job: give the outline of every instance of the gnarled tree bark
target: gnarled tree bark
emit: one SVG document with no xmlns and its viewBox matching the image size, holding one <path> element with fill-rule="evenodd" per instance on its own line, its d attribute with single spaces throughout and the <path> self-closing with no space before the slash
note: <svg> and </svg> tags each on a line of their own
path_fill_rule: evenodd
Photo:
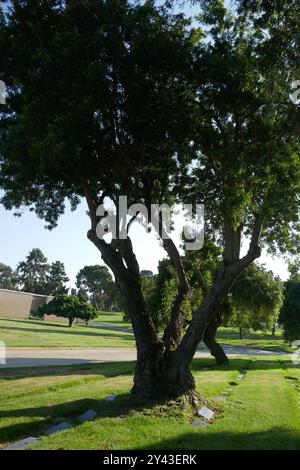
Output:
<svg viewBox="0 0 300 470">
<path fill-rule="evenodd" d="M 213 286 L 206 295 L 201 305 L 196 312 L 181 342 L 180 340 L 182 321 L 180 306 L 188 288 L 182 264 L 171 242 L 166 247 L 170 254 L 176 267 L 179 283 L 178 293 L 170 321 L 167 327 L 162 342 L 159 338 L 149 313 L 146 307 L 141 288 L 141 281 L 138 263 L 134 254 L 130 238 L 113 240 L 110 244 L 97 236 L 97 200 L 92 197 L 87 182 L 84 186 L 92 225 L 88 237 L 100 251 L 104 261 L 111 269 L 119 286 L 127 307 L 131 320 L 136 341 L 137 353 L 137 358 L 132 392 L 139 397 L 164 398 L 171 398 L 185 395 L 194 401 L 195 397 L 195 384 L 191 371 L 191 363 L 199 343 L 202 339 L 208 326 L 213 322 L 219 310 L 221 304 L 227 296 L 236 278 L 260 253 L 258 246 L 260 229 L 255 225 L 252 239 L 248 253 L 244 258 L 239 259 L 240 231 L 235 232 L 228 226 L 225 231 L 225 255 L 216 280 Z"/>
<path fill-rule="evenodd" d="M 168 238 L 163 240 L 163 246 L 167 253 L 176 271 L 178 286 L 178 291 L 171 309 L 170 321 L 165 330 L 163 337 L 163 342 L 167 350 L 175 349 L 179 345 L 183 328 L 185 322 L 182 310 L 182 304 L 186 297 L 189 291 L 189 286 L 183 264 L 177 248 L 172 239 Z"/>
<path fill-rule="evenodd" d="M 212 356 L 216 359 L 216 363 L 219 365 L 224 365 L 229 364 L 229 360 L 224 350 L 221 345 L 217 342 L 215 338 L 217 330 L 219 326 L 219 323 L 217 319 L 213 319 L 208 325 L 205 330 L 203 337 L 203 341 L 206 346 L 210 351 Z"/>
</svg>

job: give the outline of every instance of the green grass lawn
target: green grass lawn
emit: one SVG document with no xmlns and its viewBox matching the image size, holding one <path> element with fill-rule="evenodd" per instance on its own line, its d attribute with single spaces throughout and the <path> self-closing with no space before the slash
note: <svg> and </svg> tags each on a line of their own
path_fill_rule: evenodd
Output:
<svg viewBox="0 0 300 470">
<path fill-rule="evenodd" d="M 101 311 L 100 314 L 92 321 L 96 321 L 104 323 L 108 325 L 109 326 L 113 326 L 127 329 L 131 330 L 132 326 L 130 322 L 125 322 L 123 319 L 123 313 L 121 312 L 117 312 Z"/>
<path fill-rule="evenodd" d="M 283 337 L 283 333 L 281 330 L 277 330 L 275 336 L 272 336 L 270 332 L 259 331 L 247 333 L 242 341 L 239 337 L 239 333 L 237 328 L 222 327 L 218 329 L 217 336 L 218 341 L 222 344 L 233 346 L 238 346 L 256 348 L 276 351 L 280 351 L 292 352 L 292 349 L 287 342 L 286 343 Z"/>
<path fill-rule="evenodd" d="M 49 348 L 66 347 L 111 348 L 134 347 L 135 343 L 132 334 L 115 331 L 109 331 L 105 329 L 82 326 L 74 324 L 71 329 L 61 323 L 49 323 L 46 321 L 24 320 L 7 318 L 0 318 L 0 340 L 5 341 L 8 347 L 42 347 Z M 240 341 L 238 330 L 233 328 L 223 328 L 218 329 L 218 341 L 222 344 L 233 346 L 242 346 L 276 351 L 281 350 L 288 352 L 292 351 L 290 347 L 283 339 L 282 332 L 277 331 L 275 338 L 270 334 L 261 331 L 248 333 L 244 339 Z M 131 330 L 131 324 L 127 322 L 123 322 L 123 314 L 116 312 L 101 312 L 96 320 L 102 322 L 108 326 L 116 326 Z M 203 345 L 199 345 L 199 349 L 203 349 Z"/>
<path fill-rule="evenodd" d="M 66 324 L 60 323 L 47 323 L 47 321 L 23 320 L 16 319 L 0 318 L 0 340 L 5 341 L 6 347 L 36 347 L 55 348 L 64 347 L 68 348 L 72 347 L 99 348 L 126 348 L 135 347 L 134 335 L 121 332 L 104 330 L 96 328 L 81 326 L 74 324 L 70 329 Z"/>
<path fill-rule="evenodd" d="M 248 332 L 242 341 L 239 337 L 239 332 L 237 328 L 222 327 L 218 329 L 217 338 L 220 343 L 232 346 L 240 346 L 256 348 L 277 351 L 292 352 L 292 348 L 284 341 L 282 330 L 277 330 L 275 336 L 272 336 L 271 332 L 258 331 L 254 332 Z M 113 326 L 131 329 L 132 327 L 130 323 L 123 321 L 123 313 L 119 312 L 102 312 L 95 320 Z"/>
<path fill-rule="evenodd" d="M 133 363 L 122 363 L 23 369 L 2 370 L 0 381 L 0 441 L 3 445 L 26 436 L 44 434 L 45 426 L 62 416 L 73 422 L 78 414 L 92 407 L 100 413 L 97 419 L 49 437 L 44 437 L 35 448 L 44 449 L 300 449 L 300 368 L 291 364 L 289 356 L 232 359 L 230 366 L 217 368 L 210 359 L 194 360 L 193 366 L 198 390 L 218 412 L 213 424 L 203 428 L 195 428 L 190 425 L 194 418 L 190 413 L 171 408 L 163 411 L 161 407 L 149 408 L 137 408 L 129 394 L 132 381 Z M 245 367 L 249 369 L 243 381 L 235 381 L 239 371 Z M 104 398 L 111 393 L 118 393 L 118 398 L 112 403 L 107 403 Z M 215 398 L 224 392 L 228 393 L 227 400 L 222 403 Z M 206 365 L 210 366 L 208 370 L 201 370 Z"/>
</svg>

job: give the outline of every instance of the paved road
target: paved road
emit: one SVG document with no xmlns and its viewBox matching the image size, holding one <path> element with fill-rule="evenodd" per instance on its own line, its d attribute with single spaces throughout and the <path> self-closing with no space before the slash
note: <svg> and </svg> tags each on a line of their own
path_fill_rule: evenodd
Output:
<svg viewBox="0 0 300 470">
<path fill-rule="evenodd" d="M 1 368 L 14 367 L 33 367 L 40 366 L 63 365 L 110 362 L 125 361 L 136 360 L 136 352 L 134 348 L 122 349 L 109 349 L 87 348 L 55 348 L 50 349 L 46 348 L 8 348 L 7 351 L 6 365 L 0 365 L 0 374 L 1 372 Z"/>
<path fill-rule="evenodd" d="M 79 348 L 67 349 L 27 348 L 8 348 L 7 355 L 6 364 L 0 364 L 0 374 L 2 368 L 15 367 L 28 367 L 66 365 L 90 363 L 116 362 L 121 361 L 134 361 L 136 358 L 136 350 L 132 348 L 130 349 L 94 349 Z M 262 350 L 252 348 L 234 347 L 224 347 L 226 353 L 230 356 L 262 356 L 285 355 L 288 353 Z M 208 351 L 198 350 L 195 355 L 196 358 L 200 358 L 211 357 Z"/>
</svg>

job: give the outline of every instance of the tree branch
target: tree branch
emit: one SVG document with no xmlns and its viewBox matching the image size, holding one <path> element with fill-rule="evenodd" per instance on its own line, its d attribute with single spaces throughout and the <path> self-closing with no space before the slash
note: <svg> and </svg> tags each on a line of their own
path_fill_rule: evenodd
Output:
<svg viewBox="0 0 300 470">
<path fill-rule="evenodd" d="M 230 224 L 225 219 L 224 224 L 224 237 L 225 247 L 224 260 L 226 264 L 231 264 L 239 260 L 240 255 L 241 235 L 241 226 L 236 230 L 233 229 Z"/>
<path fill-rule="evenodd" d="M 165 249 L 176 271 L 177 276 L 178 288 L 177 294 L 171 309 L 170 320 L 164 332 L 163 341 L 167 350 L 170 350 L 170 348 L 178 346 L 181 338 L 181 334 L 184 324 L 184 316 L 182 310 L 182 303 L 186 297 L 189 291 L 189 286 L 183 264 L 180 255 L 176 246 L 171 238 L 162 239 L 164 249 Z"/>
<path fill-rule="evenodd" d="M 261 214 L 256 214 L 253 229 L 249 248 L 247 253 L 244 257 L 239 260 L 238 265 L 238 269 L 240 273 L 244 269 L 256 259 L 260 257 L 261 253 L 261 249 L 259 244 L 263 227 L 263 218 Z"/>
</svg>

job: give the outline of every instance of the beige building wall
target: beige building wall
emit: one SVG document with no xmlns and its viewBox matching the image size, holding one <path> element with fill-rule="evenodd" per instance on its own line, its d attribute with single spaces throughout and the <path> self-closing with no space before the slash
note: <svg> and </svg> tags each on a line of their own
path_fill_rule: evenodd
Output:
<svg viewBox="0 0 300 470">
<path fill-rule="evenodd" d="M 31 311 L 35 311 L 40 306 L 48 302 L 54 298 L 51 296 L 47 296 L 28 293 L 17 291 L 2 289 L 0 289 L 0 316 L 5 317 L 23 319 L 29 319 L 30 313 Z M 54 322 L 61 321 L 65 323 L 68 321 L 65 318 L 57 317 L 53 315 L 45 316 L 45 321 L 50 322 Z"/>
</svg>

